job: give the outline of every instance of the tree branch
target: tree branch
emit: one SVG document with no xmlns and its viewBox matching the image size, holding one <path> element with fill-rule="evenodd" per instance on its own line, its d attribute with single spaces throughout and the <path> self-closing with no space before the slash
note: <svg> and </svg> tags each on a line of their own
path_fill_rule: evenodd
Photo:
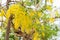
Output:
<svg viewBox="0 0 60 40">
<path fill-rule="evenodd" d="M 9 36 L 10 30 L 11 23 L 13 15 L 12 14 L 9 18 L 8 23 L 6 29 L 6 31 L 5 40 L 9 40 Z"/>
</svg>

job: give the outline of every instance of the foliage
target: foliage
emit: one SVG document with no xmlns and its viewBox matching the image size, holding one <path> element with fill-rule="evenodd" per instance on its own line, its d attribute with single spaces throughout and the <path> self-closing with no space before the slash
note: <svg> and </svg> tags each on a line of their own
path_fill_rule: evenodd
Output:
<svg viewBox="0 0 60 40">
<path fill-rule="evenodd" d="M 6 18 L 6 20 L 8 20 L 11 14 L 12 16 L 13 14 L 14 19 L 12 21 L 14 25 L 14 31 L 18 30 L 20 26 L 23 33 L 26 32 L 28 34 L 32 33 L 31 32 L 31 29 L 34 28 L 35 29 L 35 33 L 32 35 L 33 39 L 34 40 L 47 40 L 52 37 L 52 36 L 57 34 L 58 29 L 57 28 L 53 23 L 55 19 L 56 18 L 51 17 L 49 13 L 48 15 L 45 11 L 47 10 L 52 11 L 52 9 L 51 5 L 44 5 L 43 10 L 42 8 L 38 10 L 34 10 L 30 8 L 30 9 L 25 7 L 20 4 L 16 3 L 17 4 L 12 4 L 8 10 L 7 9 L 6 15 L 3 11 L 2 9 L 1 12 L 1 16 L 5 16 Z M 28 3 L 29 2 L 25 2 L 27 3 L 26 5 L 30 5 L 28 6 L 33 5 L 31 4 L 33 3 L 29 4 Z M 51 3 L 54 1 L 50 0 L 48 1 Z M 57 11 L 55 12 L 57 13 Z M 46 1 L 47 1 L 48 0 L 46 0 Z M 42 10 L 41 11 L 41 9 L 42 9 Z M 56 15 L 57 15 L 58 14 L 56 14 Z M 11 35 L 11 37 L 12 37 L 12 36 Z"/>
</svg>

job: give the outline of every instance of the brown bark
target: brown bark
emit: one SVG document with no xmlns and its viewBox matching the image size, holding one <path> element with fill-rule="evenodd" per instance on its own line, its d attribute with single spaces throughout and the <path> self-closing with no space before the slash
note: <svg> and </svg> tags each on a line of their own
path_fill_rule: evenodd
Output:
<svg viewBox="0 0 60 40">
<path fill-rule="evenodd" d="M 0 6 L 1 8 L 1 4 L 0 2 Z"/>
<path fill-rule="evenodd" d="M 7 0 L 6 4 L 7 10 L 9 7 L 9 2 L 12 0 Z"/>
<path fill-rule="evenodd" d="M 19 31 L 19 29 L 15 32 L 17 35 L 18 36 L 23 37 L 23 40 L 32 40 L 32 35 L 34 34 L 35 30 L 33 28 L 30 32 L 30 34 L 25 33 L 27 32 L 23 33 L 20 28 L 20 30 Z"/>
<path fill-rule="evenodd" d="M 8 23 L 6 29 L 6 31 L 5 40 L 9 40 L 9 37 L 10 29 L 12 18 L 13 17 L 12 14 L 9 18 Z"/>
</svg>

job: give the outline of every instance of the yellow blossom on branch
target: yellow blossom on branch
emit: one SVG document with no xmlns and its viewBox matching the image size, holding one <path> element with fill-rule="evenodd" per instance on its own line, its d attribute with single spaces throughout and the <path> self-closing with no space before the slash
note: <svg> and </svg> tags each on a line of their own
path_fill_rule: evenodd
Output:
<svg viewBox="0 0 60 40">
<path fill-rule="evenodd" d="M 49 21 L 50 22 L 52 23 L 56 20 L 54 18 L 50 18 Z"/>
</svg>

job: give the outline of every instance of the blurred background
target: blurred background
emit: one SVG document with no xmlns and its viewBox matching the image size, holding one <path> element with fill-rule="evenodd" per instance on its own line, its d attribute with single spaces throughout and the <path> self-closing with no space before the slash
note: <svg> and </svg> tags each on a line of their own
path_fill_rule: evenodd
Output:
<svg viewBox="0 0 60 40">
<path fill-rule="evenodd" d="M 56 15 L 55 15 L 55 12 L 58 13 L 57 16 L 59 16 L 58 18 L 55 19 L 55 21 L 52 23 L 51 24 L 55 24 L 59 28 L 59 31 L 57 32 L 57 36 L 52 36 L 52 38 L 48 40 L 60 40 L 60 15 L 59 15 L 60 14 L 60 0 L 53 0 L 53 3 L 52 4 L 48 2 L 47 2 L 47 5 L 51 5 L 52 8 L 52 11 L 49 11 L 50 10 L 46 11 L 46 14 L 51 14 L 52 15 L 52 17 L 55 17 Z M 4 16 L 2 17 L 0 16 L 0 40 L 4 40 L 4 36 L 5 34 L 4 34 L 6 30 L 5 29 L 3 26 L 6 26 L 7 24 L 5 22 L 6 21 L 6 18 Z M 38 5 L 42 5 L 37 8 L 35 5 L 37 4 L 31 3 L 29 4 L 29 3 L 27 3 L 27 6 L 26 6 L 27 8 L 32 8 L 33 10 L 39 10 L 39 8 L 42 8 L 44 6 L 45 3 L 45 0 L 43 0 L 41 1 L 41 4 Z M 0 0 L 0 10 L 1 8 L 5 8 L 5 10 L 7 5 L 6 4 L 7 4 L 7 0 Z M 14 37 L 14 32 L 12 31 L 12 33 L 10 34 L 11 36 L 10 38 L 13 38 Z M 16 3 L 12 1 L 21 1 L 21 0 L 11 0 L 12 2 L 9 3 L 10 4 Z M 26 0 L 23 0 L 24 3 Z M 10 40 L 13 40 L 13 39 L 10 39 Z M 29 2 L 31 1 L 31 0 Z M 31 5 L 31 4 L 33 4 Z M 1 27 L 3 27 L 1 28 Z"/>
</svg>

